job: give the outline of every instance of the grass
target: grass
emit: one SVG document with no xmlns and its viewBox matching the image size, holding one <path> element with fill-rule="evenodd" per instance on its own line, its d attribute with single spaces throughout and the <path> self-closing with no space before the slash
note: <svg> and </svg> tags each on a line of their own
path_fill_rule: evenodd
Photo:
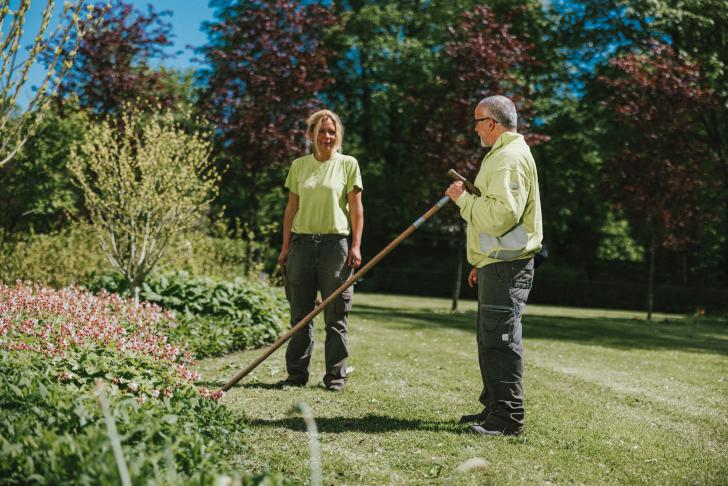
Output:
<svg viewBox="0 0 728 486">
<path fill-rule="evenodd" d="M 323 484 L 381 484 L 628 483 L 725 484 L 728 473 L 728 325 L 723 321 L 693 320 L 659 314 L 651 324 L 633 313 L 529 306 L 524 317 L 526 432 L 520 437 L 487 438 L 466 434 L 456 422 L 461 414 L 477 412 L 481 385 L 476 356 L 474 302 L 463 302 L 463 313 L 449 314 L 449 300 L 357 294 L 350 320 L 351 366 L 355 367 L 345 393 L 329 393 L 319 384 L 323 371 L 323 324 L 318 318 L 311 384 L 303 389 L 276 390 L 270 385 L 285 377 L 284 350 L 279 350 L 223 398 L 223 403 L 245 414 L 249 427 L 251 449 L 248 464 L 253 473 L 268 467 L 304 484 L 310 481 L 308 444 L 303 419 L 288 414 L 295 402 L 302 401 L 311 406 L 319 427 Z M 200 362 L 200 372 L 210 385 L 221 385 L 239 369 L 252 361 L 260 351 L 249 351 Z M 481 467 L 460 473 L 457 467 L 472 458 L 483 458 Z"/>
</svg>

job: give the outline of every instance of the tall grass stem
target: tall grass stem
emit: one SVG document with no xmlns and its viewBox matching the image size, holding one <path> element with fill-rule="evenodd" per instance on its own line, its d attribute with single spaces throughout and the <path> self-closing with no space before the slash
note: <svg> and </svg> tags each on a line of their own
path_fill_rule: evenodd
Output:
<svg viewBox="0 0 728 486">
<path fill-rule="evenodd" d="M 125 486 L 132 486 L 130 476 L 123 452 L 119 435 L 116 428 L 115 423 L 110 411 L 109 403 L 104 392 L 104 382 L 101 380 L 96 380 L 96 393 L 98 400 L 103 412 L 110 440 L 114 454 L 122 485 Z"/>
<path fill-rule="evenodd" d="M 306 426 L 309 444 L 310 454 L 311 482 L 311 486 L 322 486 L 320 450 L 318 435 L 317 425 L 314 418 L 312 410 L 306 403 L 301 401 L 294 405 L 293 410 L 301 415 Z"/>
</svg>

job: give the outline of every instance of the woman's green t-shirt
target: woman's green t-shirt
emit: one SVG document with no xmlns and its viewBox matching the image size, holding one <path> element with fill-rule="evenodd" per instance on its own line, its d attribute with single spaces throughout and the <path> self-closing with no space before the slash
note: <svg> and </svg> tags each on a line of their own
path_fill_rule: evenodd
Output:
<svg viewBox="0 0 728 486">
<path fill-rule="evenodd" d="M 347 196 L 355 187 L 363 191 L 361 175 L 357 160 L 353 157 L 335 153 L 328 161 L 320 162 L 311 154 L 294 160 L 292 164 L 284 186 L 299 196 L 299 206 L 293 221 L 292 232 L 300 234 L 335 234 L 348 235 L 350 231 L 348 200 Z"/>
</svg>

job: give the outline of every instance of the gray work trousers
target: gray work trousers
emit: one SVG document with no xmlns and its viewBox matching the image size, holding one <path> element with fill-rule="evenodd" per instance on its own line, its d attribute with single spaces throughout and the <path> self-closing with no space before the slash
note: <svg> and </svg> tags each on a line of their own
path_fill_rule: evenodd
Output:
<svg viewBox="0 0 728 486">
<path fill-rule="evenodd" d="M 478 321 L 477 338 L 480 369 L 483 382 L 483 390 L 480 396 L 480 402 L 484 405 L 487 416 L 484 424 L 490 428 L 513 432 L 522 431 L 524 423 L 523 353 L 521 317 L 532 285 L 534 274 L 533 258 L 491 264 L 478 269 Z"/>
<path fill-rule="evenodd" d="M 292 326 L 298 323 L 314 308 L 317 290 L 321 291 L 322 300 L 330 295 L 351 276 L 353 270 L 345 264 L 348 253 L 348 242 L 346 237 L 341 235 L 315 235 L 293 234 L 287 259 L 285 287 L 290 309 Z M 326 386 L 346 384 L 347 359 L 349 355 L 347 317 L 351 307 L 354 288 L 350 287 L 324 309 L 324 317 L 326 334 L 325 349 L 325 361 L 326 371 L 323 381 Z M 307 326 L 293 335 L 289 341 L 286 352 L 286 364 L 289 381 L 303 385 L 309 380 L 309 366 L 314 345 L 312 321 Z"/>
</svg>

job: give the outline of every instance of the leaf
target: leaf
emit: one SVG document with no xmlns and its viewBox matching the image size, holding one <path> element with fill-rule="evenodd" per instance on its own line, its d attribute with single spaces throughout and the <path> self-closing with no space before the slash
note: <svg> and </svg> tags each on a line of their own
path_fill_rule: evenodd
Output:
<svg viewBox="0 0 728 486">
<path fill-rule="evenodd" d="M 169 424 L 176 424 L 178 421 L 178 416 L 176 415 L 165 415 L 162 417 L 162 421 Z"/>
</svg>

